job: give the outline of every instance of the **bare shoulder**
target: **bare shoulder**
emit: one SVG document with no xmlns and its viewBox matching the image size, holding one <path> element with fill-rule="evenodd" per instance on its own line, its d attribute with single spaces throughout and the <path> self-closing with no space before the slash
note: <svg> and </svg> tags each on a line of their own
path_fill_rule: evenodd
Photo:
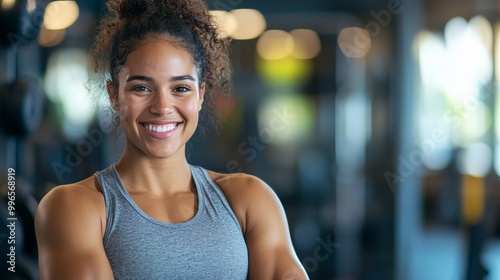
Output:
<svg viewBox="0 0 500 280">
<path fill-rule="evenodd" d="M 244 173 L 239 173 L 227 174 L 208 171 L 209 175 L 212 179 L 221 189 L 236 215 L 244 232 L 252 222 L 254 220 L 258 220 L 260 215 L 261 210 L 273 208 L 282 208 L 281 203 L 272 188 L 265 182 L 256 176 Z"/>
<path fill-rule="evenodd" d="M 35 220 L 35 224 L 39 227 L 50 227 L 54 226 L 63 227 L 70 227 L 73 223 L 89 221 L 90 222 L 101 222 L 105 214 L 105 209 L 104 198 L 101 192 L 98 184 L 96 178 L 93 176 L 81 181 L 73 184 L 61 185 L 54 188 L 43 197 L 37 209 Z"/>
<path fill-rule="evenodd" d="M 39 205 L 40 209 L 50 208 L 53 206 L 61 207 L 66 206 L 77 207 L 82 206 L 88 203 L 97 205 L 104 201 L 99 185 L 96 178 L 93 176 L 76 183 L 57 186 L 47 193 L 42 199 Z"/>
<path fill-rule="evenodd" d="M 244 173 L 235 173 L 229 174 L 219 173 L 212 171 L 207 171 L 212 179 L 222 190 L 226 197 L 229 196 L 230 200 L 233 196 L 237 199 L 242 200 L 239 202 L 249 202 L 256 198 L 262 198 L 268 196 L 275 196 L 274 192 L 270 186 L 265 182 L 256 176 Z"/>
<path fill-rule="evenodd" d="M 212 171 L 208 171 L 210 176 L 219 187 L 226 189 L 238 189 L 238 191 L 256 191 L 256 190 L 269 187 L 265 182 L 256 176 L 244 173 L 230 173 L 228 174 L 224 173 L 220 173 Z"/>
</svg>

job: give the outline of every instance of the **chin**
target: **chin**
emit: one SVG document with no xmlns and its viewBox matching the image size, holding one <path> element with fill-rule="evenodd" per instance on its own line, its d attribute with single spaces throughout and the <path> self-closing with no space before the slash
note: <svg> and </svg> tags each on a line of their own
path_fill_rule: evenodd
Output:
<svg viewBox="0 0 500 280">
<path fill-rule="evenodd" d="M 151 157 L 157 159 L 166 159 L 176 155 L 181 152 L 181 149 L 179 148 L 175 149 L 158 149 L 150 150 L 145 154 L 147 154 Z"/>
</svg>

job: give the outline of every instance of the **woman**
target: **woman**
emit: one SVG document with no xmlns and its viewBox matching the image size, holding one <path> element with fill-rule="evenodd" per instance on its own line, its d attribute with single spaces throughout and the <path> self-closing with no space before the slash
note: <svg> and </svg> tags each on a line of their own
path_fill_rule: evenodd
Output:
<svg viewBox="0 0 500 280">
<path fill-rule="evenodd" d="M 291 243 L 285 215 L 279 200 L 269 186 L 257 178 L 246 174 L 221 174 L 190 165 L 185 158 L 185 145 L 197 128 L 199 113 L 211 94 L 227 87 L 228 69 L 228 42 L 220 39 L 202 0 L 141 1 L 111 0 L 107 5 L 108 12 L 102 20 L 92 52 L 96 72 L 107 79 L 106 85 L 111 105 L 119 117 L 119 124 L 126 137 L 126 145 L 123 154 L 117 163 L 78 183 L 56 187 L 46 195 L 40 203 L 36 217 L 36 230 L 39 246 L 39 263 L 41 279 L 308 279 L 306 274 L 295 254 Z"/>
</svg>

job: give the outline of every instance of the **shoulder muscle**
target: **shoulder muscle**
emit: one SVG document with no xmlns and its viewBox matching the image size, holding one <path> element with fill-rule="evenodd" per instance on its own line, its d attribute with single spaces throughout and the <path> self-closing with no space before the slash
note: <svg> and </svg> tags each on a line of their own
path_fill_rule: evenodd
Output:
<svg viewBox="0 0 500 280">
<path fill-rule="evenodd" d="M 284 217 L 284 212 L 280 202 L 274 191 L 262 180 L 255 176 L 243 173 L 225 174 L 208 172 L 214 181 L 221 189 L 225 195 L 233 210 L 239 219 L 245 234 L 249 231 L 254 229 L 257 223 L 263 219 L 274 218 L 280 218 Z M 275 215 L 270 216 L 265 214 L 271 212 Z"/>
<path fill-rule="evenodd" d="M 233 211 L 238 212 L 244 222 L 242 225 L 249 252 L 249 279 L 308 279 L 305 271 L 298 260 L 295 254 L 290 237 L 286 215 L 282 205 L 279 199 L 273 190 L 265 182 L 254 176 L 244 174 L 218 175 L 214 180 L 221 188 L 232 205 Z"/>
<path fill-rule="evenodd" d="M 43 198 L 38 207 L 35 219 L 35 227 L 39 251 L 39 262 L 41 279 L 63 279 L 70 276 L 74 279 L 105 279 L 112 278 L 112 273 L 102 245 L 103 220 L 102 213 L 105 213 L 103 195 L 98 191 L 90 187 L 85 180 L 82 184 L 65 185 L 54 188 Z"/>
</svg>

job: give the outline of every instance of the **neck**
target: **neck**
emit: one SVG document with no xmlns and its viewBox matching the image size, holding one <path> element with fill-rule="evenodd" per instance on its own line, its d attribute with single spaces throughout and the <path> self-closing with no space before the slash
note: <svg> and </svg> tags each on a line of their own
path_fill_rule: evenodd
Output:
<svg viewBox="0 0 500 280">
<path fill-rule="evenodd" d="M 124 185 L 129 192 L 142 192 L 151 193 L 157 195 L 167 195 L 182 192 L 191 191 L 191 172 L 185 156 L 184 147 L 168 158 L 154 158 L 145 154 L 141 151 L 130 147 L 128 142 L 120 159 L 117 164 L 117 168 Z"/>
</svg>

